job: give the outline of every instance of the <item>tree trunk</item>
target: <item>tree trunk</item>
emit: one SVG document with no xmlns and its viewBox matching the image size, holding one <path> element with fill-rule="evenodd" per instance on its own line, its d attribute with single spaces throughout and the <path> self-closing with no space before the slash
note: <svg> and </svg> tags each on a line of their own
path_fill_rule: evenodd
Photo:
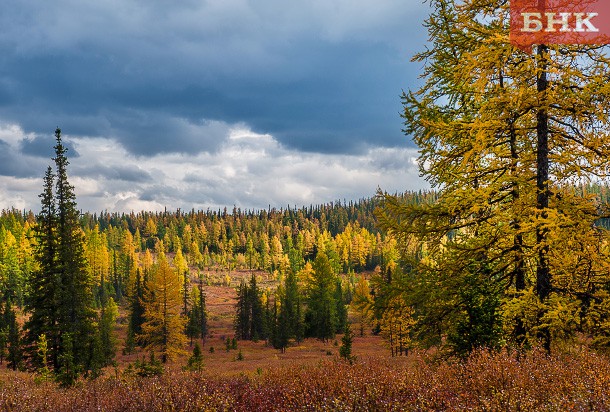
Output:
<svg viewBox="0 0 610 412">
<path fill-rule="evenodd" d="M 538 73 L 537 78 L 537 89 L 540 102 L 537 114 L 537 207 L 540 219 L 544 219 L 548 216 L 546 210 L 549 205 L 549 190 L 548 186 L 549 176 L 549 147 L 548 138 L 549 134 L 547 104 L 548 75 L 547 71 L 548 59 L 548 49 L 546 45 L 539 45 L 537 52 Z M 550 293 L 551 284 L 548 256 L 547 231 L 539 222 L 536 231 L 536 241 L 538 248 L 538 262 L 536 274 L 536 293 L 540 300 L 544 301 Z M 545 350 L 550 351 L 550 336 L 548 329 L 542 332 Z"/>
</svg>

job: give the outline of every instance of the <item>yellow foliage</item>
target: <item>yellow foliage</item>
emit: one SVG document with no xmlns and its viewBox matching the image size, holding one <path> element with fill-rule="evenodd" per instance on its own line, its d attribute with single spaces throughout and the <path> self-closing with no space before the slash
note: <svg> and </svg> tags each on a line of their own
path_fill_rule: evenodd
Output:
<svg viewBox="0 0 610 412">
<path fill-rule="evenodd" d="M 383 311 L 381 321 L 381 333 L 388 343 L 391 350 L 392 356 L 407 354 L 408 350 L 412 345 L 410 334 L 412 328 L 416 322 L 413 317 L 414 311 L 404 300 L 400 294 L 389 299 L 386 309 Z"/>
<path fill-rule="evenodd" d="M 154 271 L 153 280 L 147 283 L 147 294 L 145 304 L 145 322 L 142 326 L 142 334 L 138 336 L 138 340 L 144 344 L 147 350 L 160 352 L 164 362 L 173 359 L 178 355 L 184 353 L 184 346 L 186 342 L 184 331 L 186 320 L 181 314 L 181 281 L 179 275 L 170 266 L 162 252 L 158 259 L 158 263 Z"/>
</svg>

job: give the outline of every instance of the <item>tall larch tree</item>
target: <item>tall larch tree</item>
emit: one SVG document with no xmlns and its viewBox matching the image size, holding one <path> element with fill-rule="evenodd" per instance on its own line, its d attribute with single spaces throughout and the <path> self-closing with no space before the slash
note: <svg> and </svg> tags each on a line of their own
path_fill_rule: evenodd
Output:
<svg viewBox="0 0 610 412">
<path fill-rule="evenodd" d="M 86 254 L 88 265 L 89 275 L 96 286 L 96 297 L 102 306 L 104 304 L 101 296 L 107 294 L 107 285 L 109 285 L 110 261 L 110 257 L 107 244 L 106 236 L 99 231 L 99 225 L 97 225 L 86 234 Z"/>
<path fill-rule="evenodd" d="M 356 285 L 351 305 L 355 308 L 359 316 L 359 327 L 360 337 L 364 336 L 364 329 L 371 316 L 372 312 L 373 300 L 370 291 L 369 281 L 362 275 L 361 275 Z"/>
<path fill-rule="evenodd" d="M 603 208 L 594 197 L 576 190 L 574 184 L 608 176 L 610 147 L 607 130 L 610 90 L 607 80 L 608 64 L 607 48 L 593 45 L 536 45 L 533 56 L 509 44 L 509 3 L 489 0 L 433 0 L 431 17 L 426 22 L 431 46 L 413 59 L 424 64 L 424 86 L 403 96 L 406 131 L 420 148 L 420 172 L 440 193 L 434 204 L 406 205 L 396 196 L 385 196 L 385 205 L 380 217 L 382 227 L 395 235 L 404 248 L 413 234 L 426 243 L 429 259 L 415 259 L 413 271 L 406 276 L 412 305 L 417 306 L 418 324 L 429 331 L 451 334 L 456 323 L 451 320 L 465 308 L 453 304 L 460 289 L 473 277 L 500 285 L 506 301 L 512 299 L 509 312 L 504 311 L 515 343 L 541 341 L 548 351 L 551 347 L 553 324 L 563 320 L 552 316 L 552 308 L 560 301 L 578 301 L 585 309 L 603 297 L 599 293 L 608 283 L 607 232 L 594 224 Z M 532 293 L 538 303 L 530 305 Z"/>
<path fill-rule="evenodd" d="M 146 299 L 144 316 L 146 320 L 142 326 L 142 332 L 138 339 L 146 345 L 145 350 L 160 352 L 163 364 L 173 359 L 178 355 L 184 353 L 184 347 L 186 343 L 186 338 L 184 334 L 186 319 L 181 314 L 182 305 L 180 276 L 170 266 L 164 253 L 160 251 L 157 264 L 153 274 L 152 279 L 149 283 L 147 289 L 150 297 Z"/>
</svg>

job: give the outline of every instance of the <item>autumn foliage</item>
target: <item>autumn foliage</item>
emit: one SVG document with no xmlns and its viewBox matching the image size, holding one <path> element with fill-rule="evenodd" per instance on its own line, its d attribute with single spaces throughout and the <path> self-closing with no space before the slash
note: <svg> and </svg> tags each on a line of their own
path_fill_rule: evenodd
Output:
<svg viewBox="0 0 610 412">
<path fill-rule="evenodd" d="M 351 366 L 348 362 L 328 360 L 312 366 L 287 365 L 281 368 L 230 376 L 219 376 L 209 373 L 173 372 L 153 378 L 140 378 L 124 376 L 103 378 L 60 391 L 52 384 L 34 384 L 29 374 L 3 376 L 0 392 L 0 404 L 3 410 L 26 411 L 159 411 L 163 410 L 184 411 L 275 411 L 298 410 L 368 411 L 417 410 L 473 411 L 494 410 L 512 411 L 523 410 L 607 410 L 610 406 L 610 376 L 606 372 L 610 366 L 610 360 L 604 356 L 588 352 L 551 356 L 536 351 L 517 357 L 515 353 L 476 351 L 463 362 L 435 362 L 420 353 L 401 358 L 360 360 Z"/>
</svg>

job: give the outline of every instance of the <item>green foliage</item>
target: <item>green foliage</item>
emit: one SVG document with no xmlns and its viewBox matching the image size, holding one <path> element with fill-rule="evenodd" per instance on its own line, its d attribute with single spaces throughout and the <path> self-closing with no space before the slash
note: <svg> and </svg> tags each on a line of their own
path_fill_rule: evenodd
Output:
<svg viewBox="0 0 610 412">
<path fill-rule="evenodd" d="M 77 367 L 73 368 L 86 370 L 92 343 L 91 337 L 94 333 L 94 327 L 95 313 L 93 307 L 92 281 L 88 272 L 84 249 L 84 235 L 80 225 L 80 212 L 77 208 L 76 199 L 73 186 L 68 182 L 67 169 L 69 163 L 66 156 L 67 149 L 61 139 L 61 132 L 58 128 L 55 133 L 56 141 L 54 162 L 56 166 L 57 176 L 55 187 L 55 198 L 57 206 L 57 259 L 60 288 L 56 297 L 59 316 L 58 324 L 60 335 L 69 334 L 73 349 L 72 360 Z"/>
<path fill-rule="evenodd" d="M 119 313 L 118 308 L 113 299 L 114 298 L 109 298 L 107 302 L 100 312 L 100 316 L 94 351 L 94 358 L 93 362 L 97 369 L 110 365 L 114 362 L 114 358 L 116 353 L 117 339 L 114 333 L 114 328 Z"/>
<path fill-rule="evenodd" d="M 340 357 L 352 363 L 356 359 L 352 354 L 352 350 L 353 338 L 354 336 L 350 326 L 349 322 L 346 322 L 344 330 L 344 334 L 341 340 L 341 345 L 339 349 L 339 353 Z"/>
<path fill-rule="evenodd" d="M 48 381 L 52 379 L 52 375 L 48 365 L 49 364 L 48 355 L 48 342 L 45 334 L 40 335 L 37 345 L 37 361 L 38 366 L 36 371 L 37 375 L 35 378 L 36 382 L 39 383 Z"/>
<path fill-rule="evenodd" d="M 336 333 L 340 333 L 344 331 L 348 322 L 347 316 L 348 318 L 347 306 L 345 301 L 341 279 L 337 279 L 333 297 L 336 305 Z"/>
<path fill-rule="evenodd" d="M 308 335 L 325 341 L 334 337 L 337 323 L 337 303 L 335 300 L 334 295 L 337 278 L 329 260 L 325 253 L 319 251 L 313 265 L 313 274 L 308 284 L 307 303 L 307 309 L 305 317 L 308 328 Z"/>
<path fill-rule="evenodd" d="M 59 370 L 56 374 L 56 380 L 60 385 L 65 387 L 72 386 L 78 378 L 79 372 L 79 368 L 74 359 L 74 350 L 72 336 L 68 333 L 62 336 L 62 350 L 59 359 L 60 366 Z"/>
<path fill-rule="evenodd" d="M 35 351 L 35 343 L 42 333 L 50 340 L 49 348 L 53 366 L 63 384 L 71 384 L 76 378 L 77 371 L 85 371 L 90 368 L 94 329 L 95 314 L 93 307 L 92 281 L 90 277 L 84 252 L 84 238 L 80 223 L 80 213 L 76 207 L 74 187 L 69 184 L 67 174 L 68 161 L 66 157 L 67 150 L 61 139 L 61 132 L 58 128 L 55 133 L 56 141 L 54 162 L 56 167 L 56 175 L 49 166 L 45 175 L 41 200 L 42 210 L 38 217 L 38 225 L 36 230 L 37 246 L 35 255 L 39 264 L 39 270 L 33 273 L 30 287 L 31 295 L 26 309 L 31 315 L 25 326 L 27 331 L 26 340 Z"/>
<path fill-rule="evenodd" d="M 270 339 L 272 346 L 276 349 L 280 349 L 283 353 L 288 346 L 290 335 L 290 328 L 288 318 L 288 312 L 282 305 L 282 299 L 286 300 L 281 287 L 273 305 L 273 312 L 270 318 L 271 325 L 271 334 Z"/>
<path fill-rule="evenodd" d="M 192 340 L 195 338 L 200 338 L 204 341 L 207 334 L 207 320 L 206 297 L 203 288 L 203 278 L 200 274 L 199 279 L 199 285 L 192 289 L 192 295 L 191 299 L 192 303 L 192 307 L 188 312 L 188 317 L 186 331 L 187 336 Z"/>
<path fill-rule="evenodd" d="M 200 345 L 196 341 L 191 357 L 189 357 L 185 370 L 194 371 L 200 372 L 203 368 L 203 364 L 204 360 Z"/>
<path fill-rule="evenodd" d="M 285 352 L 291 339 L 298 341 L 302 340 L 304 333 L 304 325 L 301 313 L 301 309 L 300 290 L 296 273 L 289 271 L 284 278 L 284 283 L 278 287 L 276 291 L 272 309 L 268 309 L 267 321 L 270 332 L 270 340 L 273 347 Z"/>
<path fill-rule="evenodd" d="M 447 344 L 453 353 L 459 356 L 464 357 L 474 350 L 480 348 L 497 349 L 504 344 L 500 307 L 502 291 L 496 282 L 489 279 L 489 271 L 484 267 L 479 271 L 481 264 L 472 264 L 473 272 L 463 280 L 456 294 L 456 308 L 460 311 L 455 317 L 447 334 Z"/>
<path fill-rule="evenodd" d="M 23 368 L 23 351 L 21 335 L 21 331 L 16 319 L 16 314 L 9 299 L 5 304 L 4 317 L 4 324 L 7 329 L 7 334 L 8 352 L 7 357 L 8 367 L 14 370 L 21 369 Z"/>
<path fill-rule="evenodd" d="M 134 367 L 135 369 L 135 374 L 138 376 L 147 378 L 148 377 L 158 376 L 163 375 L 164 371 L 163 365 L 161 361 L 156 359 L 153 351 L 151 350 L 148 363 L 144 356 L 141 361 L 136 359 Z"/>
<path fill-rule="evenodd" d="M 35 250 L 35 256 L 38 263 L 38 269 L 32 275 L 30 282 L 30 297 L 25 309 L 31 314 L 25 325 L 26 332 L 26 340 L 32 347 L 42 334 L 49 340 L 49 354 L 54 368 L 58 368 L 58 359 L 59 337 L 57 324 L 59 317 L 57 301 L 59 293 L 59 271 L 57 257 L 57 216 L 53 190 L 55 174 L 49 165 L 44 178 L 44 189 L 41 195 L 41 211 L 37 217 L 38 224 L 35 228 L 36 245 Z"/>
<path fill-rule="evenodd" d="M 237 292 L 238 298 L 236 306 L 236 312 L 234 324 L 237 339 L 258 341 L 258 339 L 265 338 L 264 315 L 262 300 L 262 295 L 257 285 L 256 275 L 252 274 L 249 284 L 242 280 Z"/>
<path fill-rule="evenodd" d="M 128 334 L 125 346 L 125 352 L 130 353 L 134 349 L 137 336 L 142 334 L 142 326 L 145 321 L 145 309 L 144 305 L 145 297 L 145 289 L 144 280 L 140 269 L 138 267 L 132 293 L 131 292 L 129 299 L 129 313 Z"/>
</svg>

